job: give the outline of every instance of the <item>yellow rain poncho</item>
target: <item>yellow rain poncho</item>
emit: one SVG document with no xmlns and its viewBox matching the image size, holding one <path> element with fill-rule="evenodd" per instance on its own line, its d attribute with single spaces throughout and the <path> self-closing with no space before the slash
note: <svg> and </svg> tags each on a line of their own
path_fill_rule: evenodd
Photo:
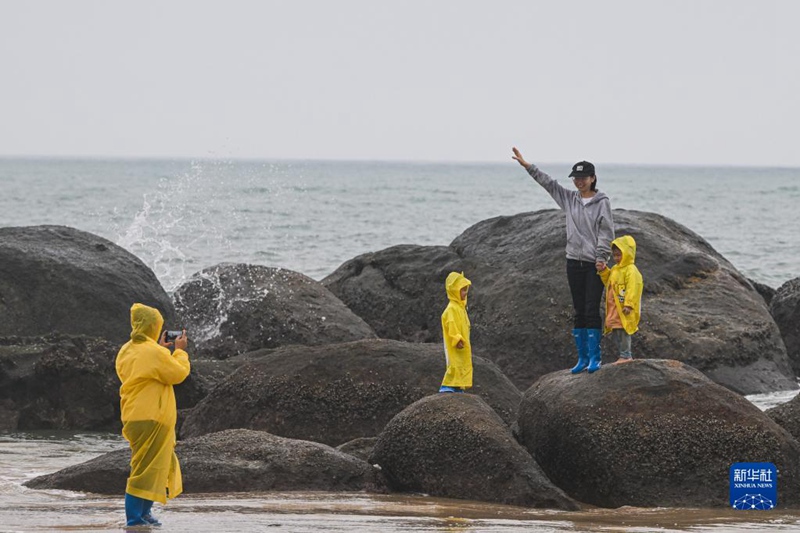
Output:
<svg viewBox="0 0 800 533">
<path fill-rule="evenodd" d="M 178 461 L 174 451 L 176 441 L 175 430 L 177 411 L 173 385 L 180 383 L 189 375 L 190 367 L 188 355 L 185 351 L 177 349 L 173 352 L 157 343 L 163 324 L 163 318 L 157 309 L 136 303 L 131 307 L 131 340 L 120 349 L 116 359 L 116 372 L 122 383 L 120 390 L 121 417 L 123 424 L 123 436 L 129 441 L 132 451 L 130 476 L 127 483 L 126 493 L 143 499 L 165 503 L 167 498 L 174 498 L 182 492 L 182 480 Z"/>
<path fill-rule="evenodd" d="M 466 308 L 466 299 L 462 300 L 459 293 L 463 287 L 472 285 L 470 281 L 461 273 L 451 272 L 446 279 L 446 291 L 449 302 L 441 317 L 446 363 L 446 372 L 441 385 L 445 386 L 463 388 L 472 388 L 473 376 L 472 356 L 470 340 L 470 323 Z M 463 348 L 457 348 L 459 341 L 463 341 Z"/>
<path fill-rule="evenodd" d="M 621 250 L 622 260 L 612 268 L 601 271 L 600 275 L 607 291 L 613 291 L 613 300 L 623 328 L 629 335 L 633 335 L 638 329 L 641 313 L 641 299 L 643 287 L 643 280 L 641 274 L 634 263 L 636 254 L 636 243 L 632 236 L 626 235 L 613 240 L 612 244 Z M 633 310 L 627 315 L 623 313 L 623 307 L 629 307 Z M 609 333 L 612 329 L 606 326 L 603 333 Z M 608 308 L 605 315 L 608 316 Z"/>
</svg>

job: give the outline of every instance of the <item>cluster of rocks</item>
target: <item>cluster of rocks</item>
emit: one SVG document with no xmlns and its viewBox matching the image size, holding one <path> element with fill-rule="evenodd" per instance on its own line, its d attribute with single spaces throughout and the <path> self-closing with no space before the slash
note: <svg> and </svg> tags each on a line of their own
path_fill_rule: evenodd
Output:
<svg viewBox="0 0 800 533">
<path fill-rule="evenodd" d="M 565 222 L 561 211 L 543 211 L 487 219 L 469 228 L 449 246 L 397 246 L 349 260 L 322 282 L 370 325 L 380 337 L 419 342 L 442 342 L 439 321 L 443 295 L 442 281 L 450 270 L 465 271 L 472 282 L 469 301 L 474 352 L 494 361 L 517 386 L 523 389 L 545 374 L 573 365 L 572 304 L 564 270 Z M 750 282 L 698 235 L 661 215 L 616 209 L 614 213 L 617 234 L 631 234 L 638 242 L 636 262 L 644 277 L 643 320 L 633 346 L 637 357 L 676 359 L 696 367 L 716 382 L 744 395 L 797 387 L 781 334 L 762 296 Z M 607 361 L 615 360 L 610 344 L 605 351 Z"/>
<path fill-rule="evenodd" d="M 727 470 L 733 462 L 772 460 L 779 468 L 780 505 L 800 505 L 800 399 L 763 413 L 740 395 L 796 388 L 800 363 L 800 278 L 774 290 L 749 281 L 700 237 L 672 220 L 652 213 L 615 210 L 617 234 L 631 234 L 638 242 L 637 263 L 645 278 L 643 323 L 634 340 L 635 362 L 604 368 L 599 373 L 572 375 L 571 303 L 563 268 L 564 214 L 546 210 L 478 222 L 447 246 L 397 246 L 351 259 L 320 283 L 285 269 L 224 263 L 195 274 L 169 297 L 144 263 L 111 242 L 67 227 L 0 228 L 0 429 L 119 429 L 118 383 L 113 364 L 117 348 L 128 339 L 130 303 L 138 301 L 160 308 L 168 324 L 189 330 L 192 375 L 175 389 L 179 408 L 179 454 L 186 492 L 278 490 L 402 491 L 536 507 L 577 510 L 581 503 L 602 506 L 726 506 Z M 446 303 L 442 280 L 451 270 L 464 271 L 473 282 L 470 298 L 476 386 L 468 394 L 436 395 L 444 368 L 439 315 Z M 120 494 L 127 478 L 129 451 L 121 450 L 28 482 L 28 486 Z"/>
<path fill-rule="evenodd" d="M 571 375 L 567 369 L 546 375 L 525 392 L 510 425 L 478 394 L 433 394 L 418 399 L 391 417 L 376 436 L 353 439 L 335 448 L 312 440 L 323 432 L 334 435 L 347 416 L 343 410 L 317 428 L 309 425 L 293 431 L 295 438 L 273 435 L 283 429 L 280 423 L 260 429 L 228 429 L 198 434 L 180 441 L 176 450 L 181 462 L 186 492 L 279 490 L 380 491 L 419 492 L 437 496 L 489 501 L 522 506 L 574 510 L 582 503 L 605 507 L 633 506 L 718 507 L 727 505 L 728 468 L 735 462 L 762 462 L 766 457 L 778 467 L 779 500 L 782 507 L 800 506 L 800 443 L 789 432 L 741 396 L 709 380 L 701 372 L 678 361 L 650 359 L 606 368 L 595 374 Z M 120 494 L 128 474 L 129 451 L 121 450 L 28 482 L 28 487 Z M 359 413 L 354 413 L 351 428 L 365 424 Z M 275 407 L 280 402 L 264 393 L 261 397 Z"/>
</svg>

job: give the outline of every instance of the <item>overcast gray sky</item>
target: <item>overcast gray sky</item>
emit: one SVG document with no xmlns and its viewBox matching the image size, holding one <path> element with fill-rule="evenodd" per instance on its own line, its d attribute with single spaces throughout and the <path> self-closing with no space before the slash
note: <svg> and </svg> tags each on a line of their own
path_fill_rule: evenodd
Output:
<svg viewBox="0 0 800 533">
<path fill-rule="evenodd" d="M 0 0 L 0 155 L 155 156 L 464 161 L 505 161 L 513 144 L 519 146 L 530 161 L 569 162 L 579 159 L 623 163 L 800 166 L 800 0 L 549 1 L 457 0 L 182 1 L 146 2 Z"/>
</svg>

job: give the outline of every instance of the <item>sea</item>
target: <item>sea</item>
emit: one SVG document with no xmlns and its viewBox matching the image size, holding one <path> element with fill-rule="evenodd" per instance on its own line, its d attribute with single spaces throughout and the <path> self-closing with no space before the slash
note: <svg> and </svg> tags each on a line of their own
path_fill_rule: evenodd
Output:
<svg viewBox="0 0 800 533">
<path fill-rule="evenodd" d="M 246 263 L 288 268 L 320 281 L 351 257 L 399 244 L 446 245 L 473 224 L 492 217 L 556 207 L 551 198 L 512 159 L 504 163 L 178 159 L 0 158 L 0 227 L 50 224 L 70 226 L 105 237 L 132 252 L 150 266 L 169 293 L 198 271 L 223 262 Z M 543 511 L 478 502 L 441 499 L 419 494 L 385 495 L 327 493 L 187 494 L 156 510 L 165 524 L 160 531 L 358 531 L 535 532 L 589 531 L 606 532 L 680 531 L 712 532 L 800 531 L 800 510 L 753 511 L 649 508 L 589 509 L 578 512 Z M 610 195 L 613 207 L 661 213 L 698 233 L 748 278 L 774 288 L 800 275 L 800 232 L 796 229 L 800 199 L 800 168 L 655 166 L 598 164 L 598 188 Z M 119 435 L 105 433 L 40 431 L 36 432 L 0 432 L 0 531 L 123 531 L 123 498 L 62 491 L 34 491 L 21 486 L 25 480 L 72 465 L 126 445 Z M 796 391 L 747 397 L 762 410 L 789 400 Z M 569 188 L 570 163 L 542 163 L 538 165 Z"/>
</svg>

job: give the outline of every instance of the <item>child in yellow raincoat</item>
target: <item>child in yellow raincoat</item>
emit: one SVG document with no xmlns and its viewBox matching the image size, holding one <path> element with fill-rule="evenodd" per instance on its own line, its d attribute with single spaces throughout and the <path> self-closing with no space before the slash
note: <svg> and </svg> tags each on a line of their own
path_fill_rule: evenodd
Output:
<svg viewBox="0 0 800 533">
<path fill-rule="evenodd" d="M 164 504 L 168 498 L 176 498 L 182 491 L 182 479 L 177 457 L 174 452 L 176 441 L 175 428 L 177 412 L 173 385 L 180 383 L 190 374 L 190 363 L 186 352 L 187 340 L 185 332 L 175 340 L 175 351 L 171 353 L 165 340 L 166 331 L 159 337 L 163 324 L 163 318 L 157 309 L 137 303 L 131 307 L 131 340 L 120 349 L 116 359 L 116 372 L 122 383 L 120 390 L 121 418 L 123 423 L 123 435 L 129 443 L 132 451 L 130 476 L 127 482 L 125 500 L 127 525 L 161 525 L 150 513 L 154 500 Z"/>
<path fill-rule="evenodd" d="M 446 278 L 446 291 L 449 302 L 441 317 L 446 363 L 446 371 L 439 392 L 462 392 L 466 389 L 472 387 L 473 376 L 472 357 L 470 338 L 470 322 L 466 311 L 467 295 L 471 282 L 462 273 L 452 272 Z"/>
<path fill-rule="evenodd" d="M 606 288 L 606 313 L 604 334 L 610 334 L 619 349 L 619 358 L 616 363 L 628 362 L 632 360 L 631 337 L 638 329 L 641 313 L 641 299 L 643 287 L 643 280 L 641 274 L 635 264 L 636 248 L 635 240 L 628 234 L 612 241 L 612 254 L 615 264 L 612 268 L 604 268 L 599 274 Z"/>
</svg>

